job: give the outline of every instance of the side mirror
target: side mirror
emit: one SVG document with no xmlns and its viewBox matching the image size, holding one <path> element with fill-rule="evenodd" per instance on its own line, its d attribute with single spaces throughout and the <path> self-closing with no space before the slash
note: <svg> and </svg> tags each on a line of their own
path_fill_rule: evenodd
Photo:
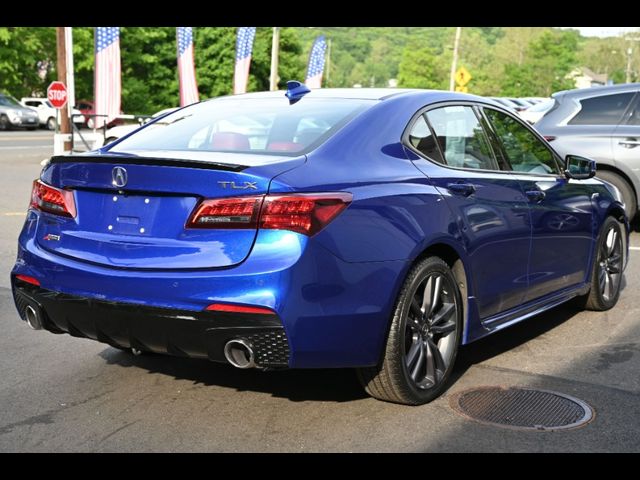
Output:
<svg viewBox="0 0 640 480">
<path fill-rule="evenodd" d="M 596 164 L 595 160 L 590 159 L 574 155 L 567 155 L 565 161 L 565 176 L 570 179 L 574 179 L 578 180 L 587 179 L 594 177 L 596 173 Z"/>
</svg>

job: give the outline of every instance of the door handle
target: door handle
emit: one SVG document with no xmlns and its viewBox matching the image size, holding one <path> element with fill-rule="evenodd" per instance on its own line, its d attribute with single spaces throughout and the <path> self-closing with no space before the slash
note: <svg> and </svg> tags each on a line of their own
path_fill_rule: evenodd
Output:
<svg viewBox="0 0 640 480">
<path fill-rule="evenodd" d="M 625 148 L 634 148 L 639 145 L 640 145 L 640 141 L 637 140 L 637 138 L 627 138 L 624 140 L 617 142 Z"/>
<path fill-rule="evenodd" d="M 473 184 L 465 183 L 449 183 L 446 188 L 452 193 L 457 195 L 461 195 L 467 197 L 474 193 L 476 189 Z"/>
<path fill-rule="evenodd" d="M 546 196 L 545 192 L 544 192 L 540 190 L 531 190 L 525 192 L 528 199 L 532 202 L 538 203 L 542 201 Z"/>
</svg>

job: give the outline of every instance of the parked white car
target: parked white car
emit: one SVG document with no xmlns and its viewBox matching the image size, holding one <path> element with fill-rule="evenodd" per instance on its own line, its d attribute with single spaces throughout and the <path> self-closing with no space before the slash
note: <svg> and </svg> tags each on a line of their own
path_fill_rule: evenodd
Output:
<svg viewBox="0 0 640 480">
<path fill-rule="evenodd" d="M 20 102 L 24 106 L 34 109 L 38 114 L 40 126 L 44 126 L 49 130 L 55 130 L 56 126 L 56 110 L 46 98 L 28 97 L 23 97 Z M 78 117 L 74 117 L 74 122 L 78 127 L 84 123 L 84 118 L 79 110 L 72 108 L 72 115 L 79 115 Z"/>
<path fill-rule="evenodd" d="M 146 121 L 139 124 L 135 124 L 121 125 L 113 127 L 107 130 L 105 136 L 104 145 L 112 142 L 136 130 L 150 120 L 174 111 L 178 109 L 177 107 L 172 108 L 164 109 L 154 114 L 148 119 Z"/>
</svg>

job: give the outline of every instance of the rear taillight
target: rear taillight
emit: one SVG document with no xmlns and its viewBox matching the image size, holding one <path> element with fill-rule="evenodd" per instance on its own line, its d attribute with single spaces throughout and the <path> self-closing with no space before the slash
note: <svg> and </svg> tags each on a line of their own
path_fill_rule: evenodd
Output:
<svg viewBox="0 0 640 480">
<path fill-rule="evenodd" d="M 252 228 L 288 230 L 311 236 L 318 232 L 330 222 L 342 211 L 347 207 L 352 200 L 351 193 L 302 194 L 252 197 L 241 197 L 222 199 L 212 199 L 204 200 L 197 205 L 187 224 L 187 228 Z"/>
<path fill-rule="evenodd" d="M 343 210 L 348 206 L 352 199 L 352 195 L 347 193 L 329 193 L 325 194 L 306 194 L 275 196 L 267 196 L 262 207 L 259 223 L 261 229 L 289 230 L 311 236 L 318 232 L 330 222 Z"/>
<path fill-rule="evenodd" d="M 33 184 L 30 207 L 46 212 L 62 216 L 75 218 L 76 214 L 76 209 L 73 192 L 56 188 L 48 185 L 39 180 L 35 180 Z"/>
<path fill-rule="evenodd" d="M 207 199 L 200 202 L 196 207 L 187 224 L 187 228 L 256 228 L 261 205 L 264 197 L 262 196 L 254 197 L 243 197 L 219 199 Z"/>
</svg>

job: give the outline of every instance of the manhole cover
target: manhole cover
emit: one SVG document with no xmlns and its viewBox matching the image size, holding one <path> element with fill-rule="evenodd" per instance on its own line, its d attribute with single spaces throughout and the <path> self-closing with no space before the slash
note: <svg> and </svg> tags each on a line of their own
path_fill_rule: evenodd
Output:
<svg viewBox="0 0 640 480">
<path fill-rule="evenodd" d="M 555 392 L 515 387 L 505 388 L 497 386 L 482 387 L 460 392 L 452 396 L 450 402 L 452 408 L 462 415 L 477 421 L 503 427 L 531 430 L 548 431 L 562 429 L 574 428 L 588 423 L 593 417 L 594 413 L 590 406 L 582 401 L 567 395 Z"/>
</svg>

